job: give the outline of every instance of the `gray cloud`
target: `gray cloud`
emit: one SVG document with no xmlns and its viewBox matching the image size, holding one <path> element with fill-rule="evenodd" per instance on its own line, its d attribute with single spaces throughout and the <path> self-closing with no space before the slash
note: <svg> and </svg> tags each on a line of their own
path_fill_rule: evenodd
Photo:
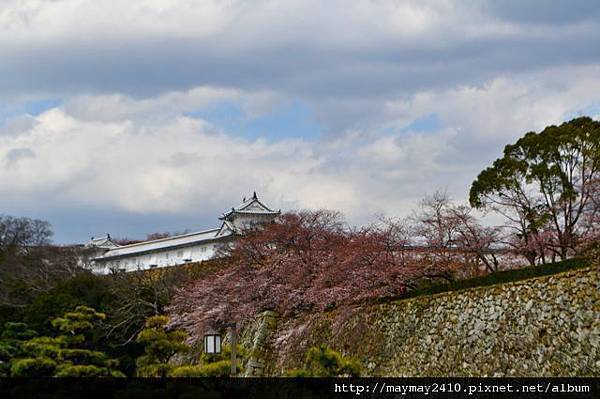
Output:
<svg viewBox="0 0 600 399">
<path fill-rule="evenodd" d="M 112 33 L 110 23 L 103 19 L 103 1 L 90 9 L 88 28 L 80 34 L 56 27 L 61 17 L 66 24 L 79 15 L 67 8 L 63 16 L 53 14 L 56 23 L 41 27 L 40 36 L 30 35 L 15 28 L 7 32 L 7 37 L 21 38 L 24 42 L 0 42 L 2 54 L 0 93 L 5 96 L 27 93 L 60 93 L 64 96 L 83 93 L 123 93 L 138 97 L 153 96 L 169 91 L 207 85 L 253 91 L 267 90 L 310 102 L 319 112 L 319 119 L 329 132 L 366 125 L 382 100 L 430 89 L 450 88 L 459 85 L 480 85 L 498 75 L 530 72 L 551 67 L 599 63 L 600 19 L 594 17 L 600 8 L 597 2 L 479 2 L 448 5 L 434 2 L 381 2 L 351 7 L 345 2 L 327 5 L 293 1 L 289 3 L 257 3 L 251 7 L 243 2 L 234 2 L 229 9 L 206 3 L 215 21 L 204 22 L 202 6 L 177 9 L 177 1 L 165 11 L 163 24 L 151 29 L 146 22 L 127 19 L 144 15 L 149 21 L 162 15 L 148 5 L 145 11 L 128 6 L 115 9 L 114 23 L 129 21 L 131 28 L 116 26 Z M 31 25 L 46 12 L 63 10 L 46 4 L 28 16 Z M 199 30 L 184 16 L 185 11 L 198 16 L 197 24 L 207 23 L 212 29 Z M 171 25 L 178 17 L 183 21 L 179 26 Z M 91 14 L 97 8 L 99 16 Z M 529 25 L 538 21 L 544 25 Z"/>
<path fill-rule="evenodd" d="M 3 158 L 5 167 L 10 168 L 14 166 L 21 160 L 29 158 L 35 158 L 35 154 L 31 149 L 27 148 L 15 148 L 10 150 L 5 154 Z"/>
<path fill-rule="evenodd" d="M 0 123 L 0 136 L 5 135 L 16 135 L 27 131 L 31 129 L 36 123 L 35 119 L 28 115 L 18 115 L 10 118 L 3 123 Z"/>
<path fill-rule="evenodd" d="M 243 1 L 163 2 L 60 1 L 56 2 L 6 0 L 0 13 L 0 101 L 9 105 L 39 98 L 61 98 L 60 104 L 38 115 L 11 115 L 0 127 L 0 204 L 8 212 L 44 218 L 42 207 L 57 229 L 57 241 L 70 241 L 107 230 L 115 234 L 138 236 L 150 231 L 210 227 L 215 216 L 246 193 L 257 189 L 275 208 L 326 207 L 344 210 L 353 223 L 368 222 L 374 213 L 405 214 L 418 198 L 437 188 L 445 188 L 459 200 L 464 200 L 471 180 L 509 144 L 526 131 L 537 130 L 600 102 L 600 21 L 596 2 L 392 1 L 363 2 L 302 0 L 250 2 Z M 296 101 L 307 106 L 326 135 L 313 141 L 280 133 L 277 140 L 249 139 L 193 113 L 221 103 L 232 104 L 251 117 L 268 114 L 280 104 Z M 440 124 L 426 131 L 410 130 L 411 122 L 433 114 Z"/>
<path fill-rule="evenodd" d="M 491 14 L 502 18 L 506 20 L 521 23 L 532 23 L 548 25 L 559 25 L 570 24 L 583 21 L 593 21 L 600 16 L 600 8 L 597 1 L 593 0 L 573 0 L 569 1 L 551 0 L 530 0 L 526 1 L 516 0 L 505 0 L 501 1 L 488 1 L 484 3 L 483 9 Z"/>
</svg>

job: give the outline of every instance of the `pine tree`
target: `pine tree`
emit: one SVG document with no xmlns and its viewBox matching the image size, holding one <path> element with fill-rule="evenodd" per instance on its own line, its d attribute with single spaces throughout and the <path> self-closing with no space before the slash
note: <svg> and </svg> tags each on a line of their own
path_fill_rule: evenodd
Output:
<svg viewBox="0 0 600 399">
<path fill-rule="evenodd" d="M 91 335 L 98 323 L 105 319 L 105 314 L 97 312 L 93 309 L 85 306 L 78 306 L 75 311 L 66 313 L 63 317 L 57 318 L 52 321 L 52 326 L 58 330 L 59 335 L 55 337 L 34 337 L 21 344 L 22 356 L 11 359 L 11 375 L 16 377 L 27 376 L 84 377 L 109 376 L 123 378 L 124 374 L 117 370 L 118 362 L 101 352 L 93 350 L 91 346 Z"/>
<path fill-rule="evenodd" d="M 181 330 L 175 330 L 169 331 L 167 327 L 169 320 L 168 316 L 154 316 L 147 319 L 145 324 L 145 328 L 138 334 L 137 341 L 145 346 L 145 354 L 137 359 L 137 375 L 144 377 L 166 377 L 175 366 L 168 362 L 175 354 L 185 352 L 191 348 L 184 342 L 188 334 Z"/>
<path fill-rule="evenodd" d="M 19 323 L 9 322 L 5 324 L 4 329 L 0 337 L 0 377 L 6 377 L 10 375 L 10 360 L 21 355 L 22 351 L 22 344 L 24 340 L 32 339 L 38 334 L 33 330 L 29 329 L 25 323 Z"/>
</svg>

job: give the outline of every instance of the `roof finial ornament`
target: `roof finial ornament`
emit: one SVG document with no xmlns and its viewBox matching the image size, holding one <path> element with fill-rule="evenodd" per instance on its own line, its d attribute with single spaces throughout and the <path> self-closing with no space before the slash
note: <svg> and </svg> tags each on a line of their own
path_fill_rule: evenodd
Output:
<svg viewBox="0 0 600 399">
<path fill-rule="evenodd" d="M 255 190 L 253 193 L 253 199 L 257 199 L 257 195 Z"/>
</svg>

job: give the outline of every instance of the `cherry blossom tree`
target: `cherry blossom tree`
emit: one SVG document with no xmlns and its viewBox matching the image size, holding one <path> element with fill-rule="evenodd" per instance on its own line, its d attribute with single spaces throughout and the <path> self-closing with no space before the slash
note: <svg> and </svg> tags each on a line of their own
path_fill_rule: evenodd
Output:
<svg viewBox="0 0 600 399">
<path fill-rule="evenodd" d="M 215 274 L 188 284 L 176 294 L 169 309 L 173 324 L 187 329 L 193 337 L 200 337 L 207 328 L 218 328 L 232 321 L 243 323 L 263 310 L 271 309 L 288 318 L 301 314 L 318 314 L 334 308 L 349 308 L 376 300 L 402 297 L 408 289 L 428 273 L 417 257 L 408 255 L 403 226 L 388 222 L 362 228 L 349 228 L 340 213 L 323 210 L 282 214 L 278 221 L 269 225 L 248 229 L 231 246 L 226 266 Z"/>
</svg>

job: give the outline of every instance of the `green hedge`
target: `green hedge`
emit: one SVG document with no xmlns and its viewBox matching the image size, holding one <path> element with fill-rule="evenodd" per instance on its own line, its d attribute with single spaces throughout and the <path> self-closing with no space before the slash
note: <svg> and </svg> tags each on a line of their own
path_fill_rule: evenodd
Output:
<svg viewBox="0 0 600 399">
<path fill-rule="evenodd" d="M 409 292 L 404 298 L 410 298 L 419 296 L 430 295 L 469 288 L 486 286 L 523 280 L 535 277 L 550 275 L 570 270 L 582 268 L 589 265 L 589 261 L 584 258 L 575 258 L 554 263 L 498 272 L 478 277 L 462 280 L 458 280 L 450 283 L 436 284 L 415 289 Z"/>
</svg>

